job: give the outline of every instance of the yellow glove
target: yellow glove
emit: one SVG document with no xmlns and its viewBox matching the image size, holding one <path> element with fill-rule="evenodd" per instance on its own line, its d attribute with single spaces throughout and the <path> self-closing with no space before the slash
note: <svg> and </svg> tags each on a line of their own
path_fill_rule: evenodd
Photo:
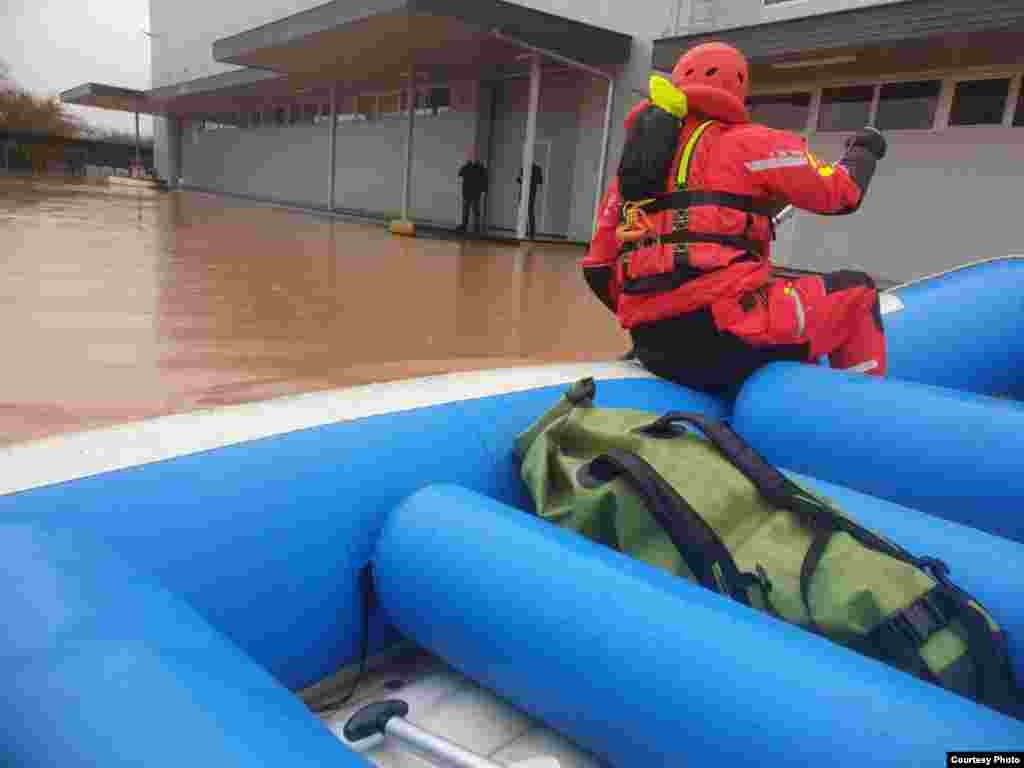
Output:
<svg viewBox="0 0 1024 768">
<path fill-rule="evenodd" d="M 686 95 L 678 89 L 667 79 L 659 75 L 652 75 L 649 80 L 649 87 L 651 102 L 658 107 L 680 119 L 685 118 L 688 108 Z"/>
</svg>

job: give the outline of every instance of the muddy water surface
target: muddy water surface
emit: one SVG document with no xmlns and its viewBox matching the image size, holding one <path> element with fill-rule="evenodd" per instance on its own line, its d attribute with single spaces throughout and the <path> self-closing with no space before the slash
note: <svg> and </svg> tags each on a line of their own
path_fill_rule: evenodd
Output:
<svg viewBox="0 0 1024 768">
<path fill-rule="evenodd" d="M 629 347 L 625 333 L 587 289 L 576 265 L 583 249 L 566 245 L 508 245 L 485 242 L 397 238 L 380 226 L 351 223 L 199 193 L 166 193 L 114 183 L 104 186 L 0 178 L 0 316 L 4 361 L 0 392 L 0 445 L 103 425 L 301 392 L 452 371 L 553 361 L 603 360 L 619 356 Z"/>
</svg>

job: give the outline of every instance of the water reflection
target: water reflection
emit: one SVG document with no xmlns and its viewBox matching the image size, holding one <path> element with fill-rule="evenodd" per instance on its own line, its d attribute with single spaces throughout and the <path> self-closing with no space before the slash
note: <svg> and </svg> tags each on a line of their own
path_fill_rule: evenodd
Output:
<svg viewBox="0 0 1024 768">
<path fill-rule="evenodd" d="M 85 427 L 297 392 L 444 372 L 545 361 L 607 359 L 621 354 L 628 345 L 616 322 L 589 293 L 576 267 L 583 250 L 572 246 L 512 245 L 393 237 L 384 229 L 198 193 L 174 193 L 0 179 L 0 250 L 3 254 L 0 320 L 8 330 L 7 369 L 0 406 L 0 442 L 12 442 Z"/>
</svg>

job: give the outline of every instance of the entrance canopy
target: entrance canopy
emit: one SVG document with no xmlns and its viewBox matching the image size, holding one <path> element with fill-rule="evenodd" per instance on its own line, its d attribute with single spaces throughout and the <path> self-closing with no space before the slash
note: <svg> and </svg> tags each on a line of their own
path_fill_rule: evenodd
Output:
<svg viewBox="0 0 1024 768">
<path fill-rule="evenodd" d="M 60 94 L 65 103 L 153 115 L 212 115 L 249 109 L 298 96 L 328 101 L 332 85 L 338 84 L 344 92 L 365 88 L 388 90 L 404 87 L 410 66 L 422 77 L 435 80 L 474 79 L 495 75 L 530 72 L 521 46 L 495 37 L 493 32 L 597 68 L 617 67 L 629 60 L 631 36 L 497 0 L 363 0 L 355 12 L 350 0 L 335 1 L 214 42 L 213 59 L 238 69 L 146 91 L 131 90 L 107 84 L 85 83 Z"/>
<path fill-rule="evenodd" d="M 61 93 L 62 102 L 81 106 L 96 107 L 120 111 L 150 113 L 150 107 L 147 97 L 147 92 L 108 85 L 93 83 L 86 83 Z"/>
<path fill-rule="evenodd" d="M 292 96 L 297 92 L 310 87 L 302 78 L 290 78 L 266 71 L 241 69 L 144 91 L 134 91 L 109 85 L 88 83 L 61 93 L 61 98 L 65 103 L 152 115 L 201 115 L 236 110 L 249 104 L 259 105 L 277 97 Z"/>
<path fill-rule="evenodd" d="M 516 62 L 524 49 L 495 38 L 491 33 L 497 31 L 522 43 L 552 51 L 579 62 L 596 67 L 618 66 L 629 60 L 631 36 L 497 0 L 363 0 L 355 11 L 349 0 L 335 0 L 327 4 L 215 42 L 212 53 L 216 61 L 288 74 L 342 81 L 348 86 L 400 87 L 410 67 L 435 79 L 479 78 Z"/>
<path fill-rule="evenodd" d="M 694 45 L 713 40 L 730 43 L 744 52 L 751 64 L 751 81 L 757 88 L 784 85 L 805 74 L 822 79 L 869 77 L 889 73 L 1019 64 L 1024 22 L 1024 4 L 1017 0 L 903 0 L 856 9 L 722 31 L 662 39 L 654 42 L 653 68 L 670 72 L 678 57 Z"/>
</svg>

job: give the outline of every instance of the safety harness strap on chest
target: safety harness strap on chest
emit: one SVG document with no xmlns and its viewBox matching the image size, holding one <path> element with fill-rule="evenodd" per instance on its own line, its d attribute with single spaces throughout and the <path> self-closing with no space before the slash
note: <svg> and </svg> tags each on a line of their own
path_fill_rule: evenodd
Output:
<svg viewBox="0 0 1024 768">
<path fill-rule="evenodd" d="M 696 127 L 684 147 L 677 176 L 677 191 L 641 201 L 626 203 L 622 209 L 630 227 L 638 215 L 654 214 L 669 210 L 684 211 L 697 205 L 714 205 L 768 217 L 769 222 L 777 207 L 768 201 L 748 195 L 727 192 L 687 189 L 693 155 L 700 138 L 715 121 L 705 121 Z M 664 235 L 651 234 L 650 230 L 623 244 L 622 251 L 628 271 L 628 255 L 640 249 L 653 246 L 693 242 L 712 243 L 738 249 L 746 253 L 732 262 L 756 260 L 761 257 L 763 248 L 760 242 L 741 235 L 693 232 L 683 228 Z M 716 270 L 701 270 L 689 264 L 685 252 L 675 248 L 673 272 L 624 280 L 623 292 L 629 294 L 661 293 L 674 290 L 687 282 Z"/>
<path fill-rule="evenodd" d="M 713 205 L 766 216 L 773 216 L 778 208 L 775 204 L 748 195 L 726 192 L 682 189 L 636 204 L 645 213 L 651 214 L 673 209 L 680 209 L 703 205 Z"/>
</svg>

